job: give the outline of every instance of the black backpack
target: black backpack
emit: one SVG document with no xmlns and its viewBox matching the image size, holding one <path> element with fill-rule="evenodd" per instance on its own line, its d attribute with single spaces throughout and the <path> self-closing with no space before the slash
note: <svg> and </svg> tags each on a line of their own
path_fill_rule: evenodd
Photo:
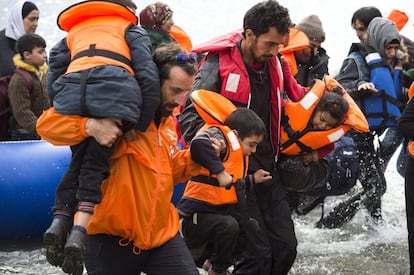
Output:
<svg viewBox="0 0 414 275">
<path fill-rule="evenodd" d="M 5 76 L 0 78 L 0 140 L 10 140 L 9 126 L 10 110 L 8 94 L 8 88 L 10 80 L 12 76 Z M 27 81 L 27 86 L 30 93 L 33 86 L 33 81 L 32 77 L 29 72 L 19 68 L 14 71 L 24 76 Z"/>
<path fill-rule="evenodd" d="M 359 158 L 357 148 L 352 138 L 348 136 L 344 136 L 335 143 L 335 148 L 326 158 L 329 164 L 329 169 L 327 178 L 315 186 L 310 190 L 304 193 L 305 195 L 320 196 L 332 196 L 345 194 L 347 192 L 356 184 L 358 177 L 360 168 L 359 167 Z"/>
</svg>

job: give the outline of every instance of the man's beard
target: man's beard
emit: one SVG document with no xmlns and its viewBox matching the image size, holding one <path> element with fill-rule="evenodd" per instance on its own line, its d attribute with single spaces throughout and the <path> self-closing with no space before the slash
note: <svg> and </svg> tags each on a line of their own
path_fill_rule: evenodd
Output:
<svg viewBox="0 0 414 275">
<path fill-rule="evenodd" d="M 178 104 L 167 104 L 160 106 L 157 109 L 156 114 L 159 118 L 163 117 L 167 117 L 172 115 L 173 110 L 177 107 L 178 107 Z"/>
</svg>

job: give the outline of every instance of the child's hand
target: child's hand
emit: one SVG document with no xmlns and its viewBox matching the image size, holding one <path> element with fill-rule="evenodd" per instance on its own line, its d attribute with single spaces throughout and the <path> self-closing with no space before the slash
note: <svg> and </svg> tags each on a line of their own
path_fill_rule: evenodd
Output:
<svg viewBox="0 0 414 275">
<path fill-rule="evenodd" d="M 217 178 L 220 187 L 226 187 L 232 184 L 233 178 L 233 177 L 224 170 L 223 171 L 217 174 Z"/>
<path fill-rule="evenodd" d="M 130 129 L 130 130 L 124 133 L 124 136 L 126 140 L 131 141 L 135 140 L 136 138 L 136 134 L 135 129 Z"/>
<path fill-rule="evenodd" d="M 254 179 L 255 183 L 262 183 L 268 181 L 272 179 L 271 173 L 262 169 L 260 169 L 256 171 L 253 176 L 254 176 Z"/>
<path fill-rule="evenodd" d="M 305 153 L 304 153 L 301 155 L 303 159 L 304 164 L 307 165 L 313 162 L 319 161 L 318 160 L 318 156 L 317 151 L 311 151 L 313 152 Z"/>
<path fill-rule="evenodd" d="M 226 149 L 226 144 L 224 140 L 219 140 L 215 138 L 210 138 L 210 140 L 214 149 L 215 149 L 216 153 L 217 156 L 220 157 L 220 153 L 224 150 Z"/>
</svg>

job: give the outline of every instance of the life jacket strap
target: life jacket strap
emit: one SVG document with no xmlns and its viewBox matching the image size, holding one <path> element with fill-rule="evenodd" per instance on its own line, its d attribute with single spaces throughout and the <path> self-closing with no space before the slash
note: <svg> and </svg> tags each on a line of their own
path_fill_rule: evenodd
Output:
<svg viewBox="0 0 414 275">
<path fill-rule="evenodd" d="M 108 50 L 100 49 L 96 49 L 96 44 L 91 44 L 89 48 L 76 54 L 72 59 L 71 61 L 73 61 L 79 58 L 84 57 L 102 56 L 105 57 L 121 62 L 125 64 L 131 68 L 133 68 L 130 60 L 124 56 L 115 52 Z"/>
<path fill-rule="evenodd" d="M 218 180 L 215 178 L 213 178 L 208 176 L 200 175 L 196 175 L 198 176 L 193 176 L 189 179 L 192 181 L 200 182 L 203 183 L 215 186 L 220 186 Z"/>
</svg>

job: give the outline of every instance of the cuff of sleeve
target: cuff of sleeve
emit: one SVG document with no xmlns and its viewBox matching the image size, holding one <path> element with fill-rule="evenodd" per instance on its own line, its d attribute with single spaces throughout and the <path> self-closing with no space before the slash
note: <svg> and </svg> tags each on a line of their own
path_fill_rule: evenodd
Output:
<svg viewBox="0 0 414 275">
<path fill-rule="evenodd" d="M 81 119 L 80 124 L 80 133 L 83 135 L 81 136 L 88 137 L 89 137 L 86 131 L 86 123 L 88 119 L 89 118 L 85 117 Z"/>
</svg>

